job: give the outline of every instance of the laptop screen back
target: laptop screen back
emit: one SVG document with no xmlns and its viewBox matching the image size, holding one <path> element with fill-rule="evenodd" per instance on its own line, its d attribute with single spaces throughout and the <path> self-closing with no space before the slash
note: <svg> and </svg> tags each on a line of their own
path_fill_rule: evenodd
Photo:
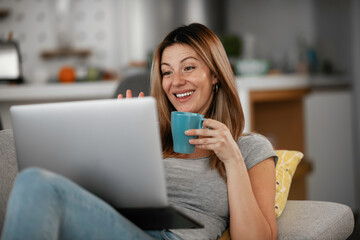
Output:
<svg viewBox="0 0 360 240">
<path fill-rule="evenodd" d="M 165 180 L 162 158 L 160 138 L 155 100 L 150 97 L 118 100 L 100 100 L 15 106 L 11 108 L 11 112 L 18 163 L 20 170 L 32 166 L 40 167 L 58 173 L 67 177 L 116 207 L 122 208 L 127 207 L 159 207 L 168 205 L 167 200 Z"/>
</svg>

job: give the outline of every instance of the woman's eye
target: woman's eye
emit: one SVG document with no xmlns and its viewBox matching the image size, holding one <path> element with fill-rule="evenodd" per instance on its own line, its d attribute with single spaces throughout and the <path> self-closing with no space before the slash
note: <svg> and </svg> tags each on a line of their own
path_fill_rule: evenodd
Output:
<svg viewBox="0 0 360 240">
<path fill-rule="evenodd" d="M 186 68 L 183 70 L 188 71 L 195 69 L 195 67 L 191 66 L 187 66 L 189 67 L 184 67 Z"/>
<path fill-rule="evenodd" d="M 170 71 L 165 71 L 167 72 L 163 72 L 163 76 L 166 76 L 170 74 Z"/>
</svg>

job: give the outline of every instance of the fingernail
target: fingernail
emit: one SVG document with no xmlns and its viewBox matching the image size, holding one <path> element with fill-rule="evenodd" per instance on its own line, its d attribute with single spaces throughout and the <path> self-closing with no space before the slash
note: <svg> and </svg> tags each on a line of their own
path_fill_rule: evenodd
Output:
<svg viewBox="0 0 360 240">
<path fill-rule="evenodd" d="M 189 134 L 189 130 L 187 130 L 186 129 L 185 134 Z"/>
</svg>

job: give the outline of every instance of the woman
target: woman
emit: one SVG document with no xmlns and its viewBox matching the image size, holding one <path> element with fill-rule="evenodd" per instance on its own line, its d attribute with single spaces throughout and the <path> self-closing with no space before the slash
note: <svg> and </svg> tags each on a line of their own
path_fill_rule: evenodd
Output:
<svg viewBox="0 0 360 240">
<path fill-rule="evenodd" d="M 19 174 L 9 201 L 3 239 L 54 239 L 58 237 L 62 239 L 217 239 L 228 226 L 232 239 L 276 239 L 276 223 L 274 207 L 275 191 L 275 165 L 277 158 L 270 143 L 260 135 L 242 135 L 244 119 L 231 68 L 222 44 L 213 32 L 201 24 L 190 24 L 176 29 L 167 35 L 154 54 L 152 70 L 152 86 L 151 93 L 157 100 L 168 194 L 170 203 L 205 225 L 205 229 L 195 229 L 144 231 L 135 226 L 104 202 L 67 179 L 47 171 L 36 169 L 25 170 Z M 170 113 L 175 110 L 205 114 L 204 129 L 191 129 L 184 133 L 200 137 L 189 141 L 196 146 L 194 154 L 178 154 L 173 151 L 170 123 Z M 131 97 L 131 91 L 127 91 L 127 97 Z"/>
</svg>

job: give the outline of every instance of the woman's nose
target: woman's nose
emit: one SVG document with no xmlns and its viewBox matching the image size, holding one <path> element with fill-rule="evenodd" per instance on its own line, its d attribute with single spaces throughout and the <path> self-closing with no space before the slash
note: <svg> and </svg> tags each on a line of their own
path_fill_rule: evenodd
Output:
<svg viewBox="0 0 360 240">
<path fill-rule="evenodd" d="M 181 85 L 185 84 L 186 81 L 185 81 L 184 77 L 181 72 L 175 72 L 174 74 L 173 81 L 173 85 Z"/>
</svg>

